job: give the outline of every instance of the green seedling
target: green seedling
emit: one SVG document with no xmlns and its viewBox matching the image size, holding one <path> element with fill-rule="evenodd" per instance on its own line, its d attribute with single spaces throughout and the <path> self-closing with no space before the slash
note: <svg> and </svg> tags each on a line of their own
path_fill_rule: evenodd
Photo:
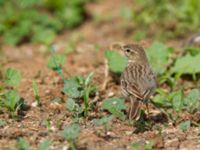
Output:
<svg viewBox="0 0 200 150">
<path fill-rule="evenodd" d="M 144 149 L 147 150 L 153 150 L 153 146 L 156 144 L 152 141 L 148 141 L 145 145 Z"/>
<path fill-rule="evenodd" d="M 0 128 L 6 125 L 7 124 L 6 121 L 0 119 Z"/>
<path fill-rule="evenodd" d="M 80 107 L 81 105 L 81 99 L 83 99 L 84 109 L 83 107 L 84 116 L 86 117 L 90 108 L 90 104 L 89 99 L 90 99 L 90 95 L 96 91 L 96 86 L 92 84 L 92 82 L 93 72 L 88 75 L 88 76 L 84 78 L 85 77 L 79 77 L 81 76 L 74 77 L 69 80 L 67 80 L 63 91 L 67 94 L 69 98 L 72 98 L 66 103 L 71 104 L 72 104 L 72 99 L 76 100 L 76 102 Z M 80 112 L 80 108 L 76 105 L 76 107 L 74 107 L 76 111 Z"/>
<path fill-rule="evenodd" d="M 196 112 L 199 108 L 199 103 L 198 99 L 200 98 L 200 91 L 198 89 L 194 89 L 190 91 L 190 92 L 186 97 L 180 90 L 178 91 L 173 92 L 169 93 L 163 91 L 159 89 L 158 92 L 159 94 L 155 96 L 153 100 L 152 101 L 157 107 L 168 108 L 172 108 L 178 112 L 185 110 L 186 110 L 191 113 L 192 113 Z"/>
<path fill-rule="evenodd" d="M 88 115 L 89 107 L 89 98 L 90 94 L 94 92 L 95 90 L 96 92 L 96 85 L 95 87 L 92 83 L 92 79 L 94 74 L 93 72 L 91 73 L 84 79 L 82 78 L 80 81 L 82 80 L 83 84 L 82 83 L 83 87 L 83 91 L 84 107 L 84 116 L 87 116 Z"/>
<path fill-rule="evenodd" d="M 139 141 L 140 142 L 136 142 L 132 143 L 132 146 L 134 150 L 138 150 L 142 149 L 147 150 L 152 150 L 154 145 L 154 142 L 152 141 L 147 141 L 145 144 Z"/>
<path fill-rule="evenodd" d="M 122 120 L 125 120 L 126 119 L 126 115 L 124 114 L 123 110 L 126 110 L 126 108 L 124 99 L 118 98 L 111 98 L 104 100 L 102 104 L 102 109 L 109 111 L 112 115 Z"/>
<path fill-rule="evenodd" d="M 38 150 L 48 150 L 52 142 L 52 140 L 51 139 L 47 139 L 45 140 L 39 144 Z"/>
<path fill-rule="evenodd" d="M 181 75 L 185 74 L 189 74 L 192 75 L 194 81 L 195 79 L 196 81 L 196 74 L 199 73 L 200 73 L 200 66 L 199 68 L 200 60 L 200 54 L 193 56 L 192 56 L 189 54 L 187 54 L 187 55 L 180 58 L 176 60 L 175 64 L 174 65 L 170 70 L 171 74 L 175 74 L 176 75 L 176 79 L 178 79 Z"/>
<path fill-rule="evenodd" d="M 99 119 L 95 119 L 91 121 L 96 125 L 100 126 L 103 125 L 104 127 L 104 134 L 106 135 L 109 129 L 109 125 L 112 121 L 114 117 L 115 116 L 111 115 L 109 116 L 105 116 Z"/>
<path fill-rule="evenodd" d="M 51 52 L 51 56 L 48 61 L 48 67 L 59 74 L 65 84 L 65 80 L 63 72 L 62 67 L 65 61 L 65 56 L 60 54 L 56 54 L 55 48 L 53 47 L 52 46 Z"/>
<path fill-rule="evenodd" d="M 5 93 L 4 97 L 3 95 L 3 101 L 2 99 L 0 104 L 2 108 L 5 108 L 9 110 L 11 114 L 11 118 L 12 116 L 13 118 L 17 116 L 17 113 L 23 103 L 23 101 L 21 101 L 21 97 L 19 95 L 17 91 L 12 90 L 10 91 Z"/>
<path fill-rule="evenodd" d="M 184 111 L 186 111 L 192 114 L 199 110 L 200 103 L 198 100 L 200 97 L 200 91 L 196 89 L 191 90 L 189 94 L 186 97 L 181 90 L 169 93 L 167 92 L 165 92 L 159 89 L 157 92 L 159 93 L 154 97 L 152 101 L 154 105 L 162 110 L 169 118 L 175 121 L 178 116 L 174 115 L 174 114 L 172 115 L 171 109 L 175 111 L 175 112 L 179 114 Z"/>
<path fill-rule="evenodd" d="M 23 105 L 23 101 L 20 96 L 18 92 L 17 91 L 17 87 L 19 86 L 21 79 L 21 75 L 19 71 L 15 69 L 11 68 L 8 68 L 5 72 L 3 79 L 4 83 L 2 86 L 2 90 L 0 94 L 0 109 L 6 108 L 10 113 L 11 115 L 11 117 L 15 118 L 17 115 L 18 110 L 22 107 L 20 106 Z M 14 89 L 12 90 L 6 90 L 7 87 L 11 87 Z"/>
<path fill-rule="evenodd" d="M 55 103 L 59 103 L 63 100 L 61 98 L 57 97 L 54 98 L 50 100 L 52 101 L 50 102 Z"/>
<path fill-rule="evenodd" d="M 183 101 L 183 105 L 184 109 L 185 109 L 190 113 L 192 114 L 198 111 L 199 109 L 200 111 L 200 104 L 199 100 L 200 96 L 200 91 L 198 89 L 195 89 L 191 90 L 189 94 L 185 97 Z"/>
<path fill-rule="evenodd" d="M 198 55 L 200 52 L 200 48 L 198 47 L 186 47 L 185 50 L 187 52 L 191 55 L 194 56 Z"/>
<path fill-rule="evenodd" d="M 61 54 L 57 54 L 56 55 L 55 50 L 56 49 L 52 48 L 52 54 L 48 61 L 48 67 L 55 71 L 59 71 L 63 65 L 65 61 L 65 56 Z"/>
<path fill-rule="evenodd" d="M 168 92 L 166 92 L 162 89 L 158 89 L 156 90 L 158 94 L 154 97 L 152 101 L 155 106 L 158 107 L 168 108 L 172 107 L 171 100 L 172 102 L 171 98 L 171 95 L 174 95 L 172 94 L 168 95 Z"/>
<path fill-rule="evenodd" d="M 75 141 L 78 137 L 80 133 L 80 125 L 78 124 L 73 124 L 69 126 L 64 128 L 64 129 L 60 134 L 62 137 L 70 143 L 70 148 L 73 150 L 77 150 L 75 143 Z"/>
<path fill-rule="evenodd" d="M 175 77 L 172 77 L 170 73 L 167 71 L 163 74 L 164 75 L 159 76 L 159 83 L 161 84 L 166 83 L 172 88 L 170 89 L 174 89 L 176 86 L 176 82 L 174 78 Z"/>
<path fill-rule="evenodd" d="M 20 137 L 17 141 L 16 145 L 16 149 L 19 150 L 30 150 L 30 146 L 28 142 L 23 138 Z"/>
<path fill-rule="evenodd" d="M 21 137 L 19 139 L 18 137 L 16 144 L 14 148 L 14 150 L 16 149 L 17 150 L 31 150 L 32 149 L 28 141 L 25 139 Z M 48 150 L 50 145 L 51 145 L 52 141 L 53 140 L 47 139 L 45 140 L 39 144 L 38 149 L 39 150 Z"/>
<path fill-rule="evenodd" d="M 71 100 L 76 100 L 75 104 L 76 103 L 77 103 L 76 107 L 73 111 L 76 112 L 75 116 L 79 116 L 78 115 L 81 111 L 79 110 L 83 109 L 81 107 L 81 99 L 83 99 L 84 106 L 83 110 L 85 118 L 88 114 L 89 108 L 89 99 L 90 95 L 96 91 L 96 85 L 95 87 L 92 83 L 92 78 L 94 73 L 90 73 L 87 77 L 84 77 L 78 76 L 70 78 L 72 79 L 66 80 L 63 73 L 62 66 L 64 62 L 64 56 L 55 54 L 55 50 L 56 49 L 52 48 L 52 54 L 49 60 L 48 66 L 54 71 L 58 73 L 62 79 L 64 83 L 64 85 L 63 92 L 68 95 L 69 98 L 71 98 L 66 104 L 67 108 L 69 108 L 67 105 L 70 105 Z M 70 108 L 69 110 L 72 111 Z"/>
<path fill-rule="evenodd" d="M 44 125 L 50 133 L 52 131 L 52 127 L 51 120 L 50 119 L 45 119 L 42 123 L 42 125 Z"/>
<path fill-rule="evenodd" d="M 184 133 L 185 131 L 186 133 L 187 129 L 188 131 L 191 126 L 191 121 L 189 120 L 184 122 L 183 122 L 179 124 L 179 127 Z"/>
<path fill-rule="evenodd" d="M 39 94 L 39 90 L 37 82 L 34 80 L 33 79 L 32 84 L 33 94 L 37 104 L 37 106 L 41 106 L 41 102 Z"/>
<path fill-rule="evenodd" d="M 138 150 L 142 147 L 142 143 L 140 142 L 135 142 L 131 144 L 131 145 L 134 150 Z"/>
<path fill-rule="evenodd" d="M 81 115 L 83 112 L 83 108 L 77 103 L 76 103 L 74 99 L 70 98 L 68 98 L 65 105 L 68 111 L 72 112 L 73 114 L 73 116 L 75 120 L 74 119 L 75 122 L 79 120 L 78 119 Z"/>
<path fill-rule="evenodd" d="M 15 87 L 19 86 L 19 85 L 21 81 L 21 73 L 17 70 L 12 68 L 8 68 L 5 73 L 4 78 L 5 83 L 6 85 Z"/>
<path fill-rule="evenodd" d="M 180 113 L 180 112 L 183 108 L 183 92 L 180 90 L 178 91 L 174 93 L 173 92 L 172 101 L 172 105 L 173 109 L 177 112 Z"/>
<path fill-rule="evenodd" d="M 8 111 L 10 111 L 12 117 L 16 117 L 17 116 L 17 112 L 20 108 L 23 103 L 21 100 L 21 98 L 16 90 L 12 90 L 8 91 L 5 90 L 6 86 L 9 86 L 15 88 L 19 86 L 21 79 L 21 75 L 19 71 L 15 69 L 11 68 L 8 68 L 5 73 L 3 79 L 5 84 L 2 86 L 4 86 L 3 90 L 4 89 L 0 95 L 0 107 L 8 109 Z"/>
</svg>

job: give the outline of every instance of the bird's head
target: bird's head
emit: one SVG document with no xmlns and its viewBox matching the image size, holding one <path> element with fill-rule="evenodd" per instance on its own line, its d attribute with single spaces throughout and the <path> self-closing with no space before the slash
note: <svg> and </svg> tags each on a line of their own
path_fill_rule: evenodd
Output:
<svg viewBox="0 0 200 150">
<path fill-rule="evenodd" d="M 138 44 L 124 44 L 116 43 L 115 45 L 114 43 L 112 47 L 115 49 L 119 49 L 122 50 L 126 57 L 128 58 L 129 62 L 138 62 L 147 61 L 147 57 L 146 56 L 145 51 L 142 46 L 141 46 Z"/>
</svg>

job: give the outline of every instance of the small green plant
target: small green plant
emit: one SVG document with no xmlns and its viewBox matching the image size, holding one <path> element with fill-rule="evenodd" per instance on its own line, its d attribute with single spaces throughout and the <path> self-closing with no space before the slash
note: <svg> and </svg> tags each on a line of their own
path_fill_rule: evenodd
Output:
<svg viewBox="0 0 200 150">
<path fill-rule="evenodd" d="M 75 121 L 77 121 L 79 117 L 80 117 L 83 112 L 83 108 L 77 103 L 76 103 L 74 99 L 70 98 L 68 98 L 66 102 L 66 106 L 67 110 L 73 113 L 73 117 L 75 118 Z"/>
<path fill-rule="evenodd" d="M 0 94 L 0 109 L 6 108 L 10 113 L 12 118 L 15 118 L 17 115 L 18 110 L 19 110 L 24 103 L 19 94 L 17 90 L 18 85 L 19 86 L 21 79 L 21 75 L 19 71 L 15 69 L 11 68 L 8 68 L 5 72 L 3 79 L 4 83 L 2 87 L 2 90 Z M 12 90 L 7 90 L 7 87 L 12 87 Z"/>
<path fill-rule="evenodd" d="M 11 90 L 13 91 L 9 91 L 5 93 L 2 100 L 0 105 L 2 106 L 0 107 L 7 108 L 10 113 L 11 113 L 11 117 L 13 117 L 13 118 L 17 116 L 17 113 L 23 103 L 21 100 L 21 99 L 17 91 Z"/>
<path fill-rule="evenodd" d="M 68 105 L 72 104 L 72 100 L 74 99 L 78 105 L 73 105 L 76 107 L 73 107 L 75 111 L 81 112 L 79 111 L 81 110 L 79 106 L 81 106 L 81 99 L 83 99 L 83 105 L 84 103 L 83 108 L 84 116 L 86 117 L 90 108 L 90 101 L 89 103 L 90 95 L 96 92 L 96 86 L 93 84 L 92 83 L 93 72 L 88 75 L 88 76 L 84 78 L 85 77 L 77 76 L 72 78 L 66 81 L 66 83 L 63 91 L 67 94 L 69 98 L 72 98 L 67 103 Z M 69 110 L 71 110 L 70 108 Z M 68 107 L 69 109 L 69 106 Z"/>
<path fill-rule="evenodd" d="M 191 125 L 191 121 L 189 120 L 184 122 L 183 122 L 179 124 L 179 128 L 184 132 L 185 132 L 189 129 Z"/>
<path fill-rule="evenodd" d="M 59 103 L 63 100 L 59 97 L 54 97 L 56 98 L 51 99 L 51 102 L 55 103 Z"/>
<path fill-rule="evenodd" d="M 65 61 L 65 56 L 61 54 L 55 54 L 55 50 L 53 48 L 52 50 L 52 54 L 48 61 L 48 67 L 51 68 L 51 69 L 56 71 L 59 70 L 59 67 L 62 67 Z"/>
<path fill-rule="evenodd" d="M 194 89 L 190 91 L 190 93 L 186 96 L 184 96 L 182 91 L 181 90 L 169 93 L 165 92 L 161 90 L 158 90 L 159 94 L 154 97 L 153 102 L 156 105 L 164 108 L 173 108 L 178 112 L 185 110 L 191 113 L 194 113 L 199 110 L 199 104 L 198 100 L 200 96 L 200 91 L 198 89 Z"/>
<path fill-rule="evenodd" d="M 25 139 L 21 137 L 19 138 L 18 138 L 14 148 L 14 150 L 16 149 L 17 150 L 31 150 L 32 149 L 28 141 Z M 51 145 L 52 141 L 53 140 L 47 139 L 43 141 L 39 144 L 38 149 L 39 150 L 48 150 L 50 145 Z"/>
<path fill-rule="evenodd" d="M 33 79 L 32 84 L 33 94 L 37 104 L 37 106 L 41 106 L 41 102 L 39 94 L 39 90 L 37 82 L 34 80 Z"/>
<path fill-rule="evenodd" d="M 102 109 L 109 111 L 113 116 L 117 117 L 122 120 L 125 120 L 126 119 L 126 115 L 124 114 L 123 110 L 126 110 L 126 108 L 125 104 L 124 99 L 119 98 L 115 97 L 116 98 L 110 98 L 103 101 L 102 105 Z"/>
<path fill-rule="evenodd" d="M 194 113 L 198 111 L 200 108 L 200 104 L 199 100 L 200 96 L 200 91 L 198 89 L 194 89 L 192 90 L 191 90 L 189 94 L 184 98 L 183 103 L 184 108 L 190 113 Z"/>
<path fill-rule="evenodd" d="M 154 142 L 152 141 L 146 141 L 146 143 L 143 143 L 139 141 L 140 142 L 135 142 L 131 144 L 134 150 L 138 150 L 142 149 L 147 150 L 152 150 L 154 145 Z"/>
<path fill-rule="evenodd" d="M 144 149 L 147 150 L 153 150 L 153 146 L 156 144 L 152 141 L 147 141 L 147 143 L 145 145 Z"/>
<path fill-rule="evenodd" d="M 51 130 L 52 132 L 52 124 L 50 119 L 45 119 L 44 121 L 43 119 L 42 125 L 44 125 L 50 133 Z"/>
<path fill-rule="evenodd" d="M 12 68 L 8 68 L 5 73 L 4 78 L 5 84 L 9 86 L 14 86 L 15 87 L 19 86 L 21 79 L 21 73 L 17 70 Z"/>
<path fill-rule="evenodd" d="M 191 74 L 194 80 L 196 80 L 196 74 L 199 73 L 200 73 L 200 69 L 199 65 L 200 61 L 200 54 L 194 55 L 196 56 L 190 56 L 192 55 L 188 54 L 187 55 L 180 58 L 176 60 L 174 65 L 170 70 L 171 74 L 176 74 L 176 78 L 178 79 L 182 74 Z"/>
<path fill-rule="evenodd" d="M 96 91 L 96 87 L 92 82 L 92 80 L 94 73 L 92 72 L 86 77 L 77 76 L 73 77 L 70 79 L 66 80 L 63 73 L 62 66 L 63 64 L 65 59 L 63 55 L 59 55 L 55 53 L 55 49 L 53 47 L 52 50 L 52 54 L 50 58 L 48 63 L 48 67 L 59 74 L 62 79 L 64 83 L 64 85 L 63 92 L 68 96 L 69 100 L 67 100 L 66 105 L 69 111 L 74 112 L 74 114 L 76 117 L 80 115 L 82 112 L 83 111 L 85 118 L 88 114 L 88 112 L 90 108 L 90 104 L 89 99 L 91 94 L 92 94 Z M 84 104 L 82 109 L 82 99 Z M 73 106 L 73 107 L 70 106 L 74 105 Z"/>
<path fill-rule="evenodd" d="M 6 125 L 7 124 L 6 121 L 0 119 L 0 127 L 2 127 Z"/>
<path fill-rule="evenodd" d="M 64 76 L 63 72 L 62 67 L 65 61 L 65 56 L 61 54 L 56 54 L 55 48 L 53 46 L 51 49 L 51 55 L 48 61 L 48 67 L 59 74 L 65 84 L 66 81 L 64 77 Z"/>
<path fill-rule="evenodd" d="M 20 138 L 17 139 L 16 148 L 18 150 L 30 150 L 30 146 L 28 142 L 27 143 L 26 139 L 20 137 Z"/>
<path fill-rule="evenodd" d="M 108 115 L 110 116 L 105 116 L 99 119 L 93 119 L 92 122 L 96 125 L 100 126 L 103 125 L 104 127 L 104 131 L 105 135 L 106 135 L 108 131 L 110 126 L 109 126 L 114 117 L 113 115 Z"/>
<path fill-rule="evenodd" d="M 135 142 L 131 144 L 132 148 L 135 150 L 140 149 L 142 146 L 141 147 L 142 143 L 140 142 Z"/>
<path fill-rule="evenodd" d="M 69 126 L 64 128 L 64 129 L 60 134 L 62 137 L 70 143 L 70 148 L 73 150 L 77 150 L 75 143 L 75 141 L 78 137 L 80 133 L 80 125 L 78 124 L 73 124 Z"/>
<path fill-rule="evenodd" d="M 198 47 L 186 47 L 185 50 L 186 52 L 193 56 L 195 56 L 199 54 L 200 52 L 200 48 Z"/>
<path fill-rule="evenodd" d="M 105 116 L 99 119 L 94 119 L 93 122 L 95 125 L 102 125 L 106 126 L 106 129 L 109 122 L 111 122 L 114 117 L 113 115 L 108 115 L 110 116 Z"/>
<path fill-rule="evenodd" d="M 199 110 L 200 103 L 198 100 L 200 97 L 200 92 L 198 89 L 194 89 L 190 91 L 190 92 L 186 97 L 183 93 L 182 90 L 171 92 L 172 93 L 165 92 L 159 89 L 158 92 L 159 94 L 155 96 L 153 100 L 152 99 L 153 104 L 159 108 L 162 108 L 160 109 L 166 113 L 169 118 L 170 119 L 175 121 L 178 116 L 181 112 L 186 111 L 192 114 Z M 173 109 L 177 114 L 178 115 L 171 115 Z"/>
<path fill-rule="evenodd" d="M 52 142 L 52 140 L 51 139 L 47 139 L 43 141 L 39 144 L 38 150 L 48 150 Z"/>
</svg>

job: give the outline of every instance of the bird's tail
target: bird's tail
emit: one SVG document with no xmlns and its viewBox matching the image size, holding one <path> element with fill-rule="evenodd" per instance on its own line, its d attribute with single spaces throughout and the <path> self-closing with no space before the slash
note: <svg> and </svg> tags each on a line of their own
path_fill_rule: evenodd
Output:
<svg viewBox="0 0 200 150">
<path fill-rule="evenodd" d="M 130 100 L 131 100 L 131 104 L 129 110 L 129 119 L 132 120 L 138 120 L 140 116 L 141 105 L 141 101 L 140 101 L 135 98 L 131 97 Z"/>
</svg>

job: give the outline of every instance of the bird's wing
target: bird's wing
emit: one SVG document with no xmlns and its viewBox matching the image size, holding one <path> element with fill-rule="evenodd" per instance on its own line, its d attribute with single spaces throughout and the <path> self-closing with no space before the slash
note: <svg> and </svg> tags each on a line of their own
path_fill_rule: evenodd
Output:
<svg viewBox="0 0 200 150">
<path fill-rule="evenodd" d="M 144 100 L 148 98 L 151 93 L 151 89 L 150 88 L 146 89 L 143 91 L 137 88 L 135 85 L 131 84 L 132 85 L 128 85 L 127 88 L 128 93 L 136 97 L 141 100 Z"/>
<path fill-rule="evenodd" d="M 121 85 L 122 85 L 125 90 L 126 88 L 127 93 L 136 97 L 139 99 L 143 100 L 148 98 L 151 94 L 153 90 L 154 85 L 153 84 L 155 83 L 153 71 L 152 73 L 151 69 L 147 69 L 143 68 L 146 66 L 139 65 L 135 65 L 128 68 L 126 68 L 122 76 Z"/>
</svg>

